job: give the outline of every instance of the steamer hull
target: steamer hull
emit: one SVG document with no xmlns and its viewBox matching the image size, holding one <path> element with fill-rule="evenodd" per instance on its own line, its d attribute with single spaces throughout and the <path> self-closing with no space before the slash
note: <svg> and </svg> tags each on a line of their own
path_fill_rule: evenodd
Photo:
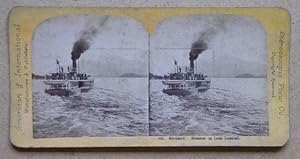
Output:
<svg viewBox="0 0 300 159">
<path fill-rule="evenodd" d="M 73 77 L 66 74 L 64 75 L 55 77 L 51 76 L 47 76 L 50 77 L 51 77 L 44 81 L 44 83 L 49 87 L 45 89 L 45 93 L 49 94 L 49 95 L 53 96 L 57 95 L 58 96 L 67 96 L 76 95 L 76 94 L 90 91 L 93 87 L 94 83 L 94 79 L 92 78 L 82 77 L 78 77 L 78 79 L 68 79 L 68 77 Z"/>
<path fill-rule="evenodd" d="M 203 92 L 209 89 L 210 87 L 211 81 L 209 80 L 165 80 L 161 82 L 165 85 L 168 85 L 168 87 L 164 89 L 163 90 L 162 92 L 169 95 L 181 96 L 185 96 L 190 95 L 194 93 Z"/>
</svg>

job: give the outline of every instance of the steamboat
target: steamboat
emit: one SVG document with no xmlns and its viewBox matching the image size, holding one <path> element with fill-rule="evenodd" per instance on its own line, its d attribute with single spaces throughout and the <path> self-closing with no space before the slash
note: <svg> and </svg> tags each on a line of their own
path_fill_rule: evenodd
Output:
<svg viewBox="0 0 300 159">
<path fill-rule="evenodd" d="M 50 94 L 48 95 L 67 96 L 74 95 L 78 93 L 87 92 L 92 89 L 94 84 L 94 80 L 91 76 L 84 73 L 78 73 L 77 71 L 76 62 L 75 60 L 75 64 L 73 60 L 73 66 L 71 71 L 70 71 L 68 66 L 68 72 L 64 72 L 64 68 L 59 65 L 59 61 L 57 60 L 56 59 L 57 65 L 57 72 L 46 75 L 46 80 L 44 80 L 44 83 L 49 87 L 45 89 L 45 93 Z"/>
<path fill-rule="evenodd" d="M 165 75 L 162 84 L 167 85 L 167 87 L 162 90 L 162 92 L 169 95 L 182 96 L 186 96 L 196 92 L 202 92 L 207 90 L 210 88 L 211 80 L 207 78 L 207 76 L 194 70 L 194 65 L 193 60 L 191 63 L 189 68 L 188 69 L 187 67 L 185 72 L 181 72 L 181 68 L 177 66 L 177 62 L 175 60 L 176 70 L 174 73 L 170 73 L 169 75 Z"/>
</svg>

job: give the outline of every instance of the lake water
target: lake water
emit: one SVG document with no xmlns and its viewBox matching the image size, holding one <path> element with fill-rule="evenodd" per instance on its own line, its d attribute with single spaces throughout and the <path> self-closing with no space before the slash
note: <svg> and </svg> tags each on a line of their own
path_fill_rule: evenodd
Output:
<svg viewBox="0 0 300 159">
<path fill-rule="evenodd" d="M 258 135 L 256 136 L 268 135 L 267 94 L 267 83 L 265 79 L 250 79 L 224 78 L 212 79 L 211 88 L 205 92 L 200 92 L 184 97 L 170 96 L 162 93 L 163 86 L 160 80 L 150 80 L 150 106 L 148 106 L 148 78 L 95 78 L 94 88 L 91 91 L 68 97 L 52 96 L 44 93 L 45 85 L 42 80 L 33 80 L 33 125 L 35 138 L 66 137 L 97 136 L 136 136 L 159 135 Z"/>
<path fill-rule="evenodd" d="M 253 136 L 259 136 L 268 135 L 267 95 L 267 83 L 265 79 L 226 78 L 217 78 L 212 79 L 211 88 L 205 92 L 200 92 L 184 97 L 170 96 L 162 93 L 161 89 L 164 87 L 160 80 L 151 80 L 150 101 L 150 135 L 230 135 Z"/>
<path fill-rule="evenodd" d="M 144 91 L 148 88 L 148 78 L 95 78 L 94 87 L 91 91 L 68 97 L 52 96 L 44 93 L 45 85 L 42 80 L 33 80 L 33 119 L 34 137 L 36 138 L 53 137 L 68 137 L 91 136 L 141 136 L 148 135 L 148 91 Z"/>
</svg>

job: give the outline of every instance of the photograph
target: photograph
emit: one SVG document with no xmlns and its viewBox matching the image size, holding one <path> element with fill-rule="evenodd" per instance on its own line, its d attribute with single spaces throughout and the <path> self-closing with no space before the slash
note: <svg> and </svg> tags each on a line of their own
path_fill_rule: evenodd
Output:
<svg viewBox="0 0 300 159">
<path fill-rule="evenodd" d="M 249 16 L 216 14 L 196 15 L 185 15 L 168 18 L 160 22 L 156 27 L 150 38 L 150 65 L 149 80 L 150 78 L 149 133 L 150 136 L 269 136 L 267 77 L 267 44 L 266 33 L 262 25 L 254 18 Z"/>
<path fill-rule="evenodd" d="M 102 15 L 83 14 L 79 15 L 68 15 L 52 17 L 44 21 L 37 26 L 33 35 L 32 44 L 32 87 L 33 93 L 32 97 L 33 101 L 33 138 L 79 137 L 136 136 L 144 136 L 149 135 L 148 98 L 148 85 L 149 80 L 148 65 L 148 57 L 149 53 L 148 40 L 148 34 L 143 25 L 134 19 L 124 16 L 110 16 Z"/>
</svg>

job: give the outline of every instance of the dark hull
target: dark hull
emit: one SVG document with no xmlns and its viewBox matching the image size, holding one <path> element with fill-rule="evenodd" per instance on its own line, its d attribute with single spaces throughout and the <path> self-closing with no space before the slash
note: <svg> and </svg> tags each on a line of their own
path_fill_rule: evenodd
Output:
<svg viewBox="0 0 300 159">
<path fill-rule="evenodd" d="M 207 91 L 209 88 L 210 87 L 202 87 L 202 88 L 186 89 L 164 89 L 162 92 L 169 95 L 182 96 L 186 96 L 194 93 L 203 92 Z"/>
<path fill-rule="evenodd" d="M 92 88 L 93 87 L 89 88 L 85 88 L 81 89 L 81 91 L 82 93 L 87 92 L 89 92 Z"/>
<path fill-rule="evenodd" d="M 46 93 L 52 96 L 56 95 L 61 96 L 67 96 L 67 97 L 75 94 L 77 92 L 73 91 L 72 91 L 64 89 L 46 89 L 45 92 Z"/>
<path fill-rule="evenodd" d="M 187 91 L 189 90 L 175 89 L 164 89 L 162 92 L 169 95 L 182 96 L 186 96 L 191 94 L 193 92 Z"/>
</svg>

